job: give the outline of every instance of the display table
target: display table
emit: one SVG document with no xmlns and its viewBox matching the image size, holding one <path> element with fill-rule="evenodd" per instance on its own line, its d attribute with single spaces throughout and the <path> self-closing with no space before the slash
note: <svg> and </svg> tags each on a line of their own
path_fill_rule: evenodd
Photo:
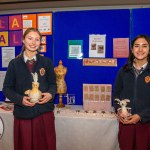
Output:
<svg viewBox="0 0 150 150">
<path fill-rule="evenodd" d="M 90 112 L 85 112 L 82 110 L 82 106 L 72 106 L 72 108 L 70 109 L 55 109 L 55 118 L 56 134 L 57 146 L 57 150 L 119 150 L 118 142 L 117 138 L 118 130 L 118 123 L 116 118 L 114 114 L 97 112 L 96 113 Z M 2 119 L 4 123 L 4 133 L 1 139 L 0 140 L 0 146 L 2 150 L 13 150 L 13 115 L 11 111 L 5 111 L 0 109 L 0 116 Z"/>
</svg>

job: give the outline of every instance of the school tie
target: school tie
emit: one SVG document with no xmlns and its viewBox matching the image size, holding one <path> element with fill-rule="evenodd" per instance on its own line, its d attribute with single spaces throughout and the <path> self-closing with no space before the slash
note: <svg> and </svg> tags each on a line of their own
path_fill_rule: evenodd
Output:
<svg viewBox="0 0 150 150">
<path fill-rule="evenodd" d="M 35 59 L 30 59 L 32 60 L 28 60 L 27 59 L 26 64 L 30 72 L 32 72 L 34 67 L 35 61 Z"/>
<path fill-rule="evenodd" d="M 134 71 L 137 78 L 143 71 L 145 69 L 143 67 L 140 69 L 136 69 L 134 66 Z"/>
</svg>

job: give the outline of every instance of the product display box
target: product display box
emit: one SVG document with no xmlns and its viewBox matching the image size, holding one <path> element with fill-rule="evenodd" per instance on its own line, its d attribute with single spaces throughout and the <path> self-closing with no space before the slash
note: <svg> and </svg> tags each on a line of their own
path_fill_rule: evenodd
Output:
<svg viewBox="0 0 150 150">
<path fill-rule="evenodd" d="M 85 110 L 89 111 L 87 110 L 103 111 L 110 111 L 111 109 L 111 105 L 112 89 L 112 85 L 110 84 L 83 84 L 83 106 L 84 110 Z"/>
</svg>

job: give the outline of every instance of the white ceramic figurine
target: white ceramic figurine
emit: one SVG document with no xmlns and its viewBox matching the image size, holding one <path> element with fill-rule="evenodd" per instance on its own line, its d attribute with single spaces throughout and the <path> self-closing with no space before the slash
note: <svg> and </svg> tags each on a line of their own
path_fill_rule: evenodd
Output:
<svg viewBox="0 0 150 150">
<path fill-rule="evenodd" d="M 128 99 L 121 100 L 117 99 L 114 100 L 118 102 L 118 103 L 121 107 L 122 108 L 118 110 L 122 110 L 121 111 L 122 116 L 126 116 L 125 117 L 129 116 L 129 111 L 127 110 L 127 106 L 126 108 L 128 102 L 130 102 L 130 100 Z"/>
<path fill-rule="evenodd" d="M 32 73 L 33 78 L 34 82 L 32 82 L 32 87 L 31 91 L 30 89 L 26 91 L 25 90 L 25 94 L 29 96 L 30 98 L 30 102 L 34 102 L 32 103 L 39 102 L 37 101 L 41 98 L 41 94 L 42 94 L 40 90 L 39 89 L 38 74 L 36 73 Z"/>
</svg>

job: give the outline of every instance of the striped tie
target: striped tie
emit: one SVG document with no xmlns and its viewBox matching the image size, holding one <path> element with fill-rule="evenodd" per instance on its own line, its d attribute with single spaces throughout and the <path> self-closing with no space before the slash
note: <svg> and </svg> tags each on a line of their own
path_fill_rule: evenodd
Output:
<svg viewBox="0 0 150 150">
<path fill-rule="evenodd" d="M 32 60 L 27 60 L 26 63 L 28 68 L 30 72 L 32 72 L 34 67 L 35 61 L 35 59 L 30 59 Z"/>
</svg>

